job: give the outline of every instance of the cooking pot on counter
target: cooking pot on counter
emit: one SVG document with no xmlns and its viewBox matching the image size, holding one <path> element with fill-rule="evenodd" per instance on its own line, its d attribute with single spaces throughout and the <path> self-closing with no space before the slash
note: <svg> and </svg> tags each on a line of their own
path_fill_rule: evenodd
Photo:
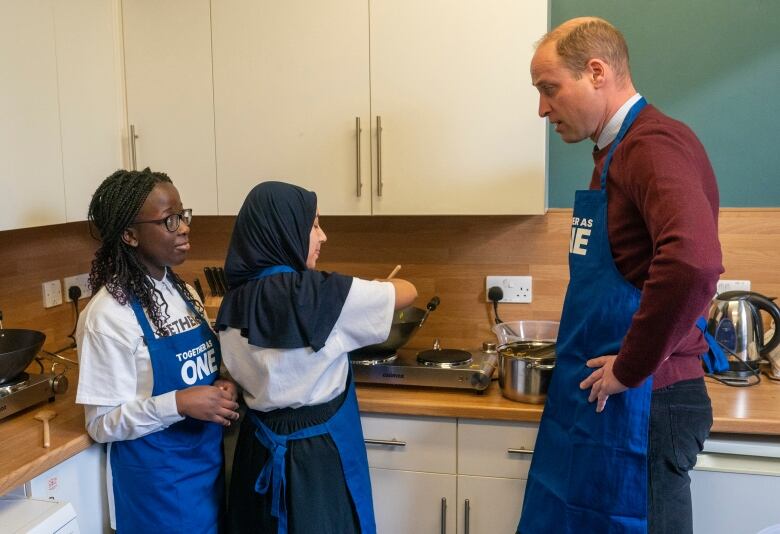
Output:
<svg viewBox="0 0 780 534">
<path fill-rule="evenodd" d="M 498 370 L 500 391 L 504 397 L 517 401 L 535 404 L 540 404 L 545 402 L 550 381 L 556 362 L 555 343 L 558 333 L 559 321 L 539 321 L 523 320 L 496 324 L 493 328 L 500 344 L 497 349 L 499 356 Z"/>
<path fill-rule="evenodd" d="M 556 362 L 555 343 L 547 341 L 515 341 L 498 347 L 499 361 L 499 385 L 503 396 L 512 400 L 535 404 L 545 403 L 548 388 Z"/>
</svg>

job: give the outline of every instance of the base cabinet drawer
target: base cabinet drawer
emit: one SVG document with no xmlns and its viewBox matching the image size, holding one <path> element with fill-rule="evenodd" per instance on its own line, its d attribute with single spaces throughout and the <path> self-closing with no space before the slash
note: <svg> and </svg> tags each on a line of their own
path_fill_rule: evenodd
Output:
<svg viewBox="0 0 780 534">
<path fill-rule="evenodd" d="M 456 474 L 456 449 L 457 427 L 456 420 L 443 418 L 373 415 L 362 415 L 361 420 L 368 458 L 369 466 L 377 468 L 452 474 Z"/>
<path fill-rule="evenodd" d="M 527 478 L 530 466 L 538 429 L 537 423 L 484 421 L 483 420 L 458 420 L 458 474 L 506 478 Z"/>
</svg>

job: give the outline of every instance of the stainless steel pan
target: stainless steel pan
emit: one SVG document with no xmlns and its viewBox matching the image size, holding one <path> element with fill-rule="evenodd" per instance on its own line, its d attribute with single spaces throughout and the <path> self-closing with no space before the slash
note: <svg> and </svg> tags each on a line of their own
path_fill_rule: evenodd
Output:
<svg viewBox="0 0 780 534">
<path fill-rule="evenodd" d="M 425 322 L 429 314 L 436 309 L 440 302 L 439 297 L 433 297 L 428 303 L 425 310 L 411 306 L 395 312 L 389 335 L 384 342 L 364 347 L 352 352 L 352 356 L 363 355 L 377 355 L 394 353 L 398 349 L 408 343 Z"/>
</svg>

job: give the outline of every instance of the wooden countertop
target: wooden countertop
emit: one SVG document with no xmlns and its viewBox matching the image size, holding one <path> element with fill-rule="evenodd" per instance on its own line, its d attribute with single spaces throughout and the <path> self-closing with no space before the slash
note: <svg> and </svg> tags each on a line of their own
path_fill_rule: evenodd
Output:
<svg viewBox="0 0 780 534">
<path fill-rule="evenodd" d="M 53 403 L 42 403 L 0 420 L 0 495 L 43 473 L 52 467 L 88 448 L 93 442 L 86 432 L 83 406 L 75 405 L 75 399 L 78 368 L 65 372 L 70 384 L 68 390 L 64 395 L 57 395 Z M 43 448 L 43 423 L 34 419 L 34 414 L 43 409 L 52 409 L 57 413 L 56 417 L 50 420 L 50 448 Z M 63 353 L 65 357 L 76 358 L 75 353 Z M 34 372 L 38 372 L 36 365 Z"/>
<path fill-rule="evenodd" d="M 78 376 L 77 368 L 66 372 L 70 383 L 68 391 L 49 404 L 41 404 L 0 420 L 0 495 L 39 475 L 54 466 L 86 449 L 93 443 L 85 431 L 83 407 L 74 403 Z M 394 386 L 358 385 L 357 392 L 360 409 L 365 413 L 451 417 L 498 420 L 539 421 L 543 405 L 533 405 L 511 401 L 502 397 L 496 381 L 482 394 L 469 391 Z M 714 419 L 713 432 L 780 436 L 780 383 L 764 378 L 759 386 L 747 388 L 732 388 L 707 379 L 708 390 L 713 401 Z M 34 419 L 35 413 L 43 408 L 54 409 L 58 414 L 51 422 L 51 448 L 42 448 L 42 423 Z M 64 354 L 74 359 L 76 354 Z"/>
<path fill-rule="evenodd" d="M 539 421 L 543 405 L 533 405 L 508 400 L 501 395 L 498 384 L 495 380 L 484 393 L 457 390 L 371 385 L 358 385 L 357 393 L 360 408 L 363 413 L 377 413 L 524 421 Z M 760 385 L 744 388 L 730 387 L 705 378 L 713 406 L 714 420 L 712 432 L 780 436 L 780 383 L 763 376 Z"/>
</svg>

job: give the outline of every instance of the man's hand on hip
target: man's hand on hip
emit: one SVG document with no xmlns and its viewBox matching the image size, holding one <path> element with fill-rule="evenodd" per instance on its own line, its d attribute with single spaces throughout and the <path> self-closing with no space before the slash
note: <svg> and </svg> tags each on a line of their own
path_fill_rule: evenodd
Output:
<svg viewBox="0 0 780 534">
<path fill-rule="evenodd" d="M 608 355 L 590 359 L 585 363 L 589 368 L 598 368 L 580 383 L 580 389 L 591 389 L 588 399 L 589 402 L 597 401 L 596 412 L 602 412 L 609 396 L 626 391 L 628 388 L 618 381 L 614 375 L 612 369 L 615 360 L 617 356 L 613 355 Z"/>
</svg>

